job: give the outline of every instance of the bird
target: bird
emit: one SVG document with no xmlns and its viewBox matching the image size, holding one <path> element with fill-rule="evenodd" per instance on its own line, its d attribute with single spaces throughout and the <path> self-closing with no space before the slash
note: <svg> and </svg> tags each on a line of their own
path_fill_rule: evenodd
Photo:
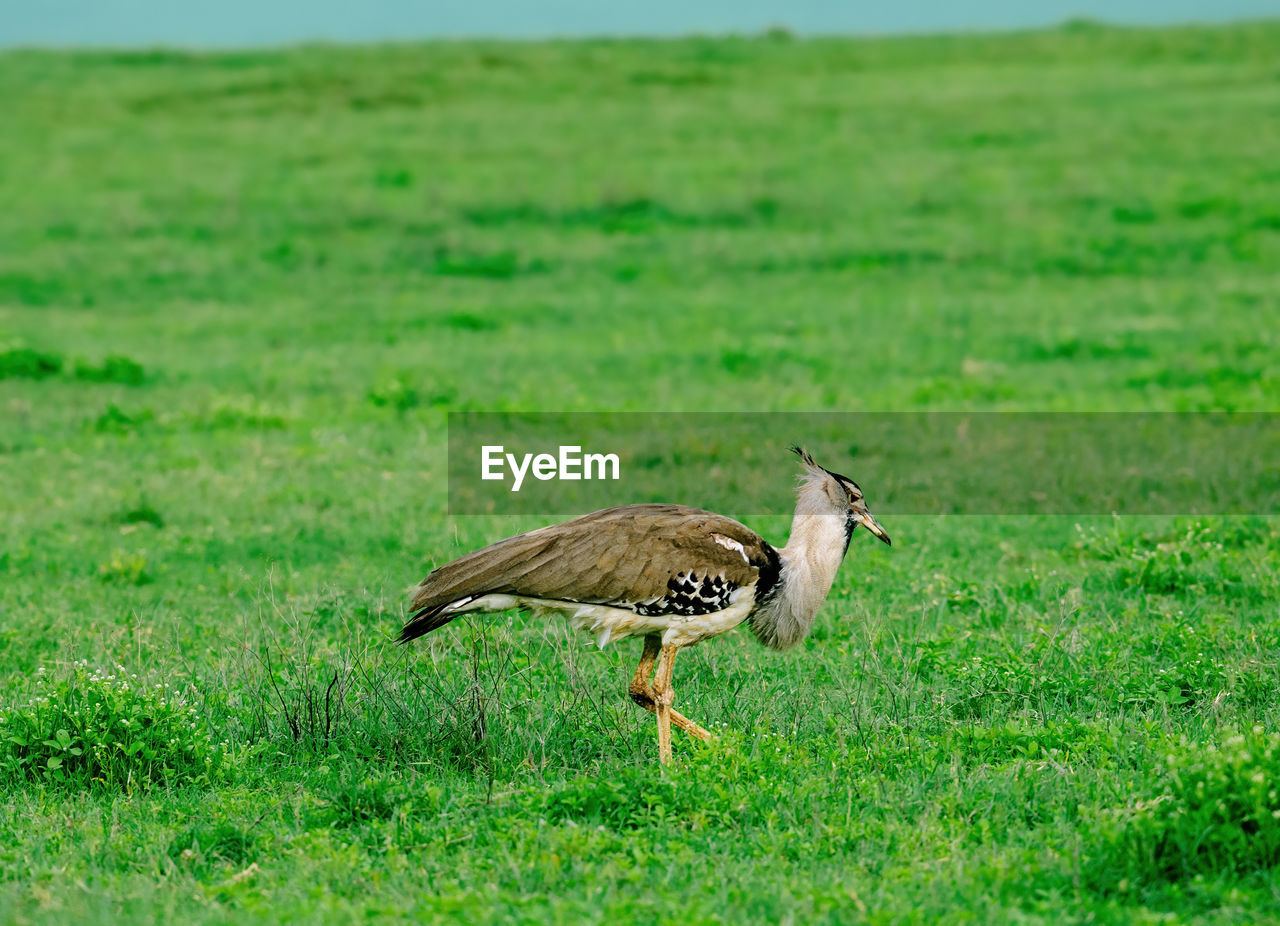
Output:
<svg viewBox="0 0 1280 926">
<path fill-rule="evenodd" d="M 565 615 L 573 626 L 594 633 L 599 647 L 630 636 L 644 636 L 640 662 L 628 688 L 631 699 L 657 717 L 659 762 L 672 762 L 671 724 L 700 740 L 711 739 L 710 732 L 674 709 L 673 666 L 679 650 L 723 634 L 745 622 L 758 640 L 776 651 L 792 647 L 806 636 L 831 588 L 857 525 L 890 546 L 892 539 L 868 509 L 860 487 L 848 477 L 820 467 L 806 449 L 795 446 L 803 468 L 788 542 L 779 549 L 733 518 L 680 504 L 646 503 L 609 508 L 507 538 L 437 567 L 417 586 L 398 642 L 406 643 L 442 627 L 462 613 L 519 610 Z"/>
</svg>

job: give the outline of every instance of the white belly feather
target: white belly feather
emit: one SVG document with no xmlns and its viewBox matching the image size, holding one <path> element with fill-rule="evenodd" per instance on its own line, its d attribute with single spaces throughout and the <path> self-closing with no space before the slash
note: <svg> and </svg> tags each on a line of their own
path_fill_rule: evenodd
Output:
<svg viewBox="0 0 1280 926">
<path fill-rule="evenodd" d="M 475 611 L 501 611 L 524 607 L 538 613 L 554 612 L 563 614 L 574 627 L 595 634 L 598 647 L 602 648 L 612 641 L 635 635 L 661 633 L 663 645 L 687 646 L 722 634 L 738 626 L 749 614 L 754 603 L 754 588 L 749 587 L 736 590 L 730 597 L 730 605 L 722 610 L 699 615 L 662 614 L 644 615 L 623 607 L 501 594 L 493 594 L 461 600 L 445 608 L 442 613 L 453 614 Z"/>
</svg>

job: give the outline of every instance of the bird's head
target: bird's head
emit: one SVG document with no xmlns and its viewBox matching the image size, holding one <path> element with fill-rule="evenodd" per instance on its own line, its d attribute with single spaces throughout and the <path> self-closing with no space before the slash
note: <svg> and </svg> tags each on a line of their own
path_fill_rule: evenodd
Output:
<svg viewBox="0 0 1280 926">
<path fill-rule="evenodd" d="M 868 510 L 860 487 L 848 477 L 828 470 L 818 465 L 808 451 L 800 446 L 790 448 L 800 457 L 807 475 L 801 488 L 802 497 L 811 513 L 843 516 L 848 524 L 847 535 L 860 524 L 881 541 L 891 545 L 891 539 L 885 530 Z"/>
</svg>

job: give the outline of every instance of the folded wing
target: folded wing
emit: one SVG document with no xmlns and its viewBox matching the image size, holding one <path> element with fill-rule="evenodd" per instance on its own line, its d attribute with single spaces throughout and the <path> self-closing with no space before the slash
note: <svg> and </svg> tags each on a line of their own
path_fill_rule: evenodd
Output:
<svg viewBox="0 0 1280 926">
<path fill-rule="evenodd" d="M 508 538 L 439 567 L 423 580 L 412 601 L 410 618 L 399 636 L 402 643 L 445 625 L 465 602 L 493 594 L 575 603 L 605 604 L 648 614 L 695 614 L 723 608 L 728 594 L 776 573 L 777 554 L 760 536 L 735 520 L 703 510 L 679 505 L 633 505 L 599 511 L 559 524 Z"/>
</svg>

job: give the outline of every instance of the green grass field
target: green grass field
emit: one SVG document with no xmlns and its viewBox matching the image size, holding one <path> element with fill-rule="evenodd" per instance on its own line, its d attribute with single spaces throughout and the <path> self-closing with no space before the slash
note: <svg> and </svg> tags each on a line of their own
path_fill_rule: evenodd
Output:
<svg viewBox="0 0 1280 926">
<path fill-rule="evenodd" d="M 894 548 L 858 536 L 812 635 L 793 652 L 772 654 L 742 631 L 688 651 L 677 664 L 678 707 L 722 734 L 705 748 L 679 739 L 670 771 L 658 770 L 653 720 L 626 698 L 638 641 L 600 650 L 556 621 L 508 616 L 462 620 L 406 649 L 392 646 L 408 590 L 434 565 L 538 520 L 446 517 L 445 423 L 448 410 L 1277 410 L 1280 393 L 1280 23 L 1140 32 L 1077 24 L 1048 32 L 849 41 L 757 38 L 319 48 L 210 54 L 15 51 L 0 55 L 0 708 L 0 921 L 351 922 L 409 914 L 428 922 L 1274 921 L 1280 917 L 1280 524 L 1259 518 L 884 517 Z M 877 487 L 852 461 L 828 462 L 861 480 L 874 512 Z M 781 544 L 787 520 L 755 517 L 750 524 Z M 700 474 L 686 474 L 677 500 L 697 505 Z"/>
</svg>

